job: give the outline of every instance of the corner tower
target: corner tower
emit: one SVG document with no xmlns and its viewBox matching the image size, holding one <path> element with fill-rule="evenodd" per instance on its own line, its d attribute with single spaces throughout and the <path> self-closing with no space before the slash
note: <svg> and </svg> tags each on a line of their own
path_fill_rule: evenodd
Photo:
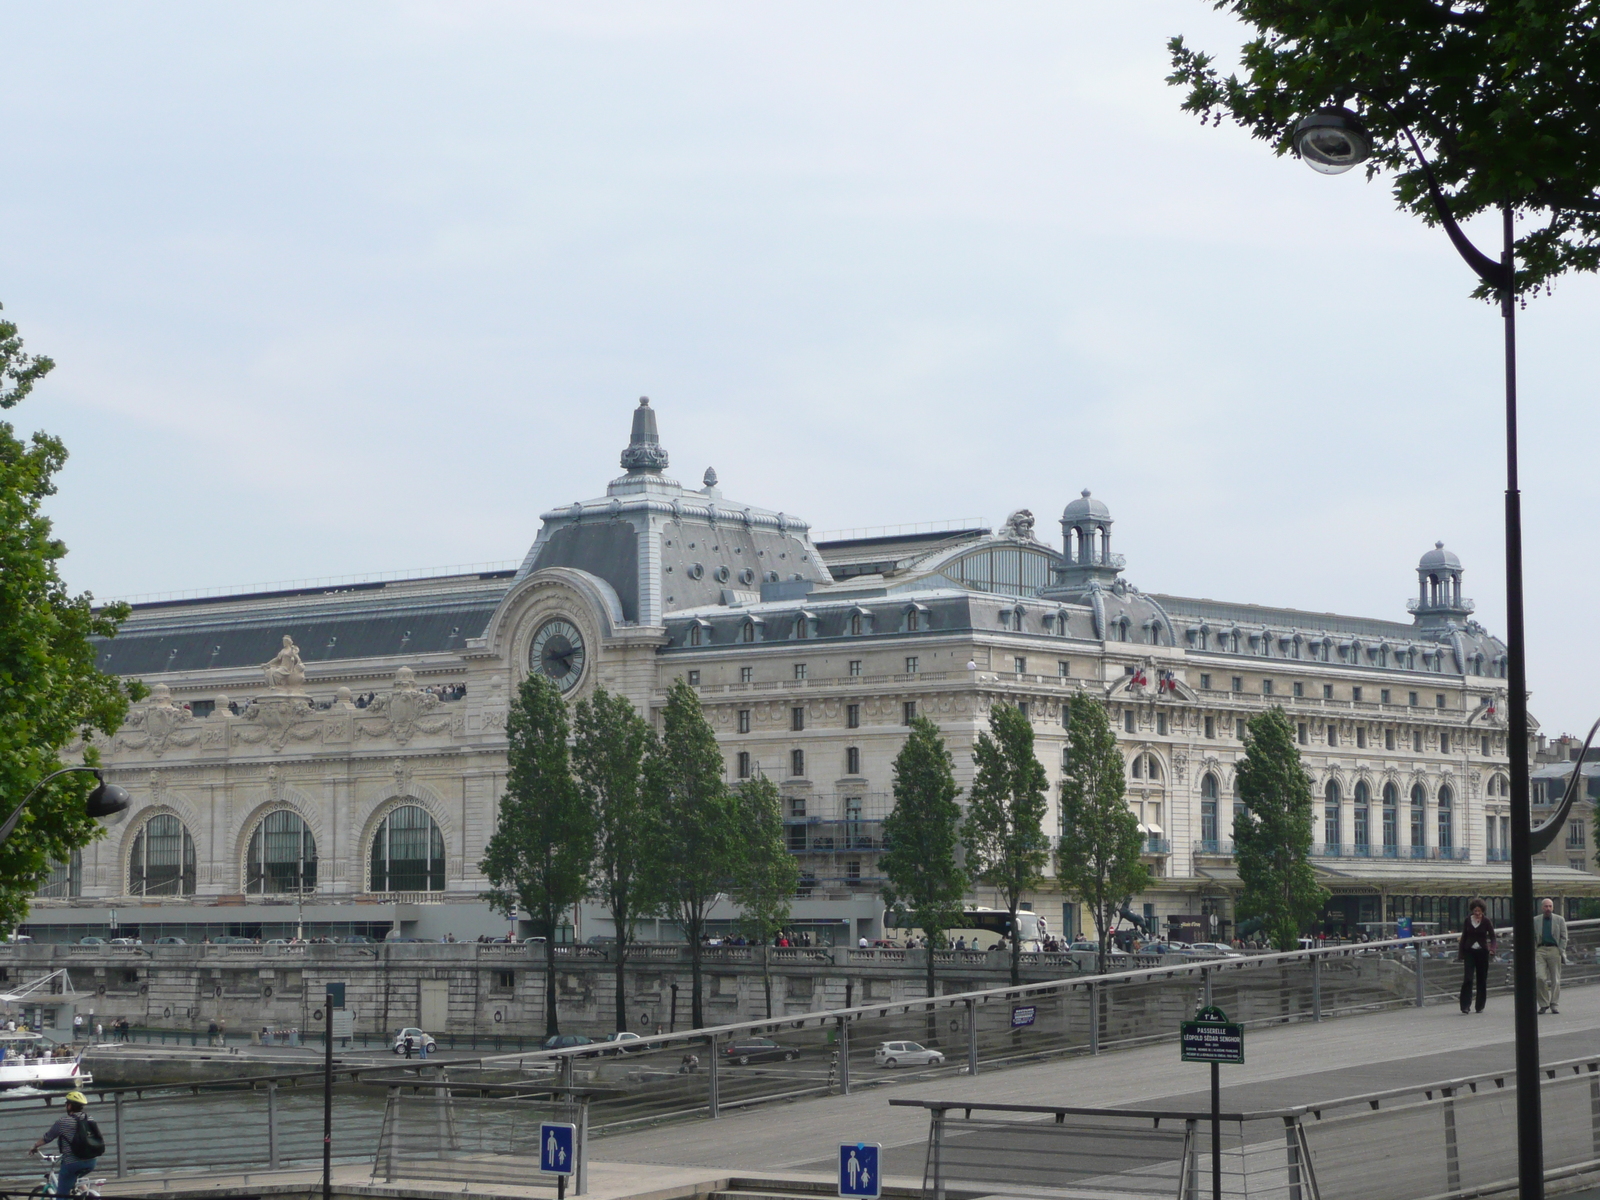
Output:
<svg viewBox="0 0 1600 1200">
<path fill-rule="evenodd" d="M 1067 590 L 1087 590 L 1093 582 L 1107 588 L 1115 582 L 1125 563 L 1123 556 L 1112 553 L 1110 540 L 1113 521 L 1107 505 L 1093 498 L 1088 489 L 1084 489 L 1079 499 L 1070 502 L 1063 511 L 1061 522 L 1063 534 L 1063 565 L 1059 568 L 1057 586 Z"/>
<path fill-rule="evenodd" d="M 1436 542 L 1435 547 L 1423 555 L 1418 563 L 1419 591 L 1417 599 L 1406 604 L 1418 629 L 1461 628 L 1474 610 L 1474 603 L 1461 595 L 1462 564 L 1457 556 L 1445 549 L 1442 542 Z"/>
</svg>

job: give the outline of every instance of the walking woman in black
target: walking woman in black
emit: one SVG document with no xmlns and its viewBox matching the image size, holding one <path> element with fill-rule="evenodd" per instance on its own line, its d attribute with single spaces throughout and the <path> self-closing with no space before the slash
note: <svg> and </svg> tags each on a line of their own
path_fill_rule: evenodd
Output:
<svg viewBox="0 0 1600 1200">
<path fill-rule="evenodd" d="M 1473 898 L 1469 903 L 1470 916 L 1464 924 L 1460 939 L 1459 950 L 1463 966 L 1463 977 L 1460 995 L 1461 1013 L 1468 1014 L 1476 977 L 1476 1011 L 1481 1013 L 1485 1006 L 1489 957 L 1497 950 L 1495 929 L 1487 916 L 1486 903 L 1482 898 Z"/>
</svg>

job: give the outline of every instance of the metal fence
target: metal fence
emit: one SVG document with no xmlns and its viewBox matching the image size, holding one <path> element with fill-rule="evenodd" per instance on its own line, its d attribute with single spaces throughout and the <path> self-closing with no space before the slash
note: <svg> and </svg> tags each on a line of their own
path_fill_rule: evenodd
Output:
<svg viewBox="0 0 1600 1200">
<path fill-rule="evenodd" d="M 483 1094 L 461 1094 L 447 1083 L 390 1086 L 373 1171 L 373 1181 L 418 1180 L 511 1184 L 523 1187 L 546 1183 L 555 1190 L 555 1178 L 539 1174 L 539 1139 L 541 1122 L 569 1123 L 576 1126 L 574 1194 L 587 1192 L 587 1104 L 581 1099 L 531 1095 L 524 1089 L 508 1087 L 482 1089 Z"/>
</svg>

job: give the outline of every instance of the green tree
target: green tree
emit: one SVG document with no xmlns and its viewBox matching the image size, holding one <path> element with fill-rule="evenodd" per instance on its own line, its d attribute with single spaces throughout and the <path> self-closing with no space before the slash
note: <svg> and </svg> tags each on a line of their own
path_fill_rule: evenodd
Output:
<svg viewBox="0 0 1600 1200">
<path fill-rule="evenodd" d="M 762 947 L 762 965 L 767 1019 L 773 1017 L 770 953 L 775 938 L 789 919 L 799 876 L 798 862 L 786 845 L 777 785 L 762 774 L 741 782 L 735 793 L 738 831 L 735 845 L 738 857 L 734 875 L 733 899 L 741 908 L 740 927 L 748 939 Z"/>
<path fill-rule="evenodd" d="M 681 677 L 670 686 L 662 716 L 661 734 L 645 760 L 645 778 L 651 801 L 653 833 L 659 851 L 652 857 L 652 887 L 688 939 L 691 959 L 693 1027 L 703 1028 L 702 944 L 707 914 L 721 894 L 731 889 L 737 860 L 738 808 L 725 783 L 723 758 L 695 691 Z"/>
<path fill-rule="evenodd" d="M 1541 221 L 1516 241 L 1518 291 L 1531 292 L 1570 270 L 1593 272 L 1600 266 L 1600 143 L 1594 132 L 1595 97 L 1600 94 L 1600 46 L 1594 33 L 1600 10 L 1595 0 L 1397 0 L 1219 0 L 1212 6 L 1229 11 L 1257 34 L 1240 51 L 1241 72 L 1222 77 L 1211 55 L 1193 50 L 1178 36 L 1169 43 L 1173 68 L 1167 82 L 1188 89 L 1183 108 L 1220 123 L 1223 113 L 1284 155 L 1298 120 L 1330 104 L 1353 109 L 1374 138 L 1367 178 L 1390 170 L 1397 205 L 1432 225 L 1439 221 L 1422 155 L 1457 221 L 1504 206 Z M 1487 298 L 1494 290 L 1485 282 L 1474 293 Z"/>
<path fill-rule="evenodd" d="M 579 700 L 574 709 L 573 769 L 580 789 L 596 820 L 596 844 L 590 883 L 591 893 L 611 916 L 616 934 L 615 989 L 615 1030 L 627 1030 L 626 960 L 639 920 L 656 912 L 659 906 L 650 891 L 649 855 L 654 851 L 647 790 L 643 786 L 643 764 L 654 736 L 649 726 L 626 697 L 598 689 L 591 698 Z"/>
<path fill-rule="evenodd" d="M 998 703 L 991 710 L 989 730 L 979 735 L 973 754 L 976 770 L 969 794 L 967 816 L 963 831 L 968 866 L 978 883 L 995 889 L 1005 902 L 1010 919 L 1011 983 L 1020 984 L 1021 939 L 1017 935 L 1017 915 L 1022 897 L 1039 886 L 1049 857 L 1049 842 L 1041 827 L 1047 810 L 1047 774 L 1035 756 L 1032 722 L 1015 707 Z"/>
<path fill-rule="evenodd" d="M 1308 858 L 1314 830 L 1310 779 L 1302 767 L 1293 726 L 1280 706 L 1252 718 L 1247 725 L 1246 752 L 1237 769 L 1237 794 L 1245 810 L 1235 817 L 1233 830 L 1238 872 L 1243 886 L 1238 905 L 1239 919 L 1258 918 L 1279 951 L 1295 950 L 1300 934 L 1319 914 L 1329 895 L 1317 882 Z"/>
<path fill-rule="evenodd" d="M 553 945 L 564 914 L 586 896 L 596 837 L 596 814 L 573 776 L 569 747 L 569 723 L 565 703 L 554 683 L 537 670 L 523 680 L 507 715 L 508 775 L 495 829 L 479 866 L 493 887 L 485 899 L 513 922 L 519 911 L 526 911 L 546 932 L 546 1028 L 549 1035 L 559 1034 Z"/>
<path fill-rule="evenodd" d="M 1145 846 L 1137 818 L 1125 802 L 1126 766 L 1104 705 L 1094 697 L 1080 693 L 1067 700 L 1067 763 L 1060 786 L 1062 831 L 1057 853 L 1059 878 L 1064 889 L 1085 904 L 1094 915 L 1098 936 L 1098 970 L 1107 972 L 1111 932 L 1124 899 L 1143 891 L 1150 885 L 1150 869 L 1140 860 Z"/>
<path fill-rule="evenodd" d="M 926 954 L 927 996 L 935 996 L 935 949 L 944 944 L 946 931 L 960 923 L 968 879 L 959 857 L 961 813 L 957 800 L 961 791 L 953 776 L 953 760 L 936 725 L 926 717 L 917 717 L 893 765 L 894 805 L 884 824 L 885 851 L 879 862 L 887 881 L 882 890 L 883 900 L 900 928 L 921 928 L 929 943 Z"/>
<path fill-rule="evenodd" d="M 57 568 L 67 551 L 40 510 L 45 498 L 55 493 L 54 479 L 68 456 L 61 440 L 40 432 L 24 442 L 10 422 L 0 422 L 0 808 L 0 822 L 46 776 L 63 766 L 59 751 L 78 740 L 84 741 L 83 762 L 94 766 L 100 759 L 90 740 L 95 733 L 111 737 L 122 724 L 129 702 L 147 694 L 141 684 L 100 673 L 93 638 L 112 638 L 130 610 L 119 603 L 94 609 L 89 593 L 70 596 Z M 52 782 L 33 799 L 0 851 L 0 927 L 9 929 L 26 916 L 31 895 L 54 862 L 62 862 L 100 836 L 101 827 L 85 815 L 84 798 L 95 782 L 86 773 L 76 773 Z M 26 354 L 16 325 L 0 316 L 0 411 L 16 407 L 55 364 L 48 358 Z"/>
</svg>

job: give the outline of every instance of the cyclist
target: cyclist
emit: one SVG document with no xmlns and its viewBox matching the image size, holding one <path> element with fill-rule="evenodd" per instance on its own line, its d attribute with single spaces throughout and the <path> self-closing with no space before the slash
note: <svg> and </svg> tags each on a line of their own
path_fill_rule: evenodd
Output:
<svg viewBox="0 0 1600 1200">
<path fill-rule="evenodd" d="M 73 1152 L 73 1145 L 86 1114 L 87 1099 L 81 1091 L 70 1091 L 65 1096 L 66 1111 L 32 1147 L 29 1153 L 37 1153 L 48 1141 L 57 1140 L 61 1153 L 57 1181 L 57 1196 L 61 1198 L 69 1197 L 81 1178 L 95 1169 L 97 1158 L 79 1159 Z"/>
</svg>

